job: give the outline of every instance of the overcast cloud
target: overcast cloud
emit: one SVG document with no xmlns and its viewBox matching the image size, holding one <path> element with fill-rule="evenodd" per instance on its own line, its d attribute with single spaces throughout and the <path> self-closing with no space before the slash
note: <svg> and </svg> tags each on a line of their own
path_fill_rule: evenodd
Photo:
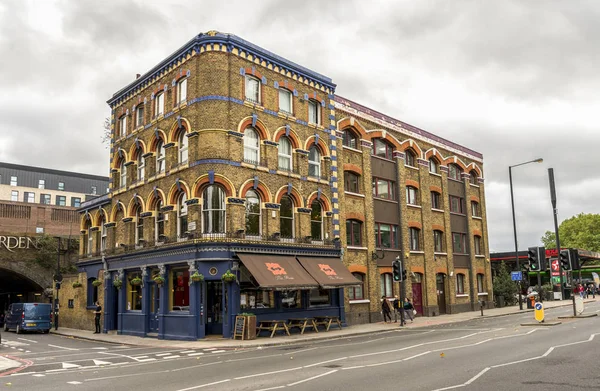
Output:
<svg viewBox="0 0 600 391">
<path fill-rule="evenodd" d="M 597 151 L 600 140 L 598 125 L 600 79 L 598 75 L 600 36 L 600 1 L 528 1 L 516 0 L 480 1 L 256 1 L 149 1 L 115 0 L 96 1 L 4 0 L 0 4 L 0 161 L 103 175 L 108 175 L 108 151 L 101 142 L 103 121 L 110 113 L 105 101 L 115 92 L 146 71 L 198 33 L 213 30 L 232 33 L 291 60 L 332 78 L 340 95 L 483 153 L 490 247 L 492 251 L 508 251 L 514 248 L 507 167 L 542 156 L 545 162 L 516 168 L 513 173 L 520 248 L 538 244 L 543 232 L 553 229 L 547 167 L 555 167 L 560 221 L 580 212 L 599 213 L 600 179 L 596 173 L 599 161 Z"/>
</svg>

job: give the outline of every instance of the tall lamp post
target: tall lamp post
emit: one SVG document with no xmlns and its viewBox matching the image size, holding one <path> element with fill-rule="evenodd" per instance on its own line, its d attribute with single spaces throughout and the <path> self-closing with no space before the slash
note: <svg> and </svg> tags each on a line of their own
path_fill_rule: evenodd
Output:
<svg viewBox="0 0 600 391">
<path fill-rule="evenodd" d="M 513 225 L 514 235 L 515 253 L 516 265 L 517 271 L 521 271 L 519 258 L 518 253 L 518 242 L 517 237 L 516 222 L 514 202 L 513 186 L 512 181 L 512 168 L 532 163 L 540 163 L 544 161 L 541 157 L 537 159 L 518 164 L 509 166 L 509 176 L 511 199 L 512 211 Z M 519 282 L 519 290 L 518 294 L 519 304 L 519 309 L 523 311 L 522 295 L 521 291 L 522 285 L 522 279 Z"/>
</svg>

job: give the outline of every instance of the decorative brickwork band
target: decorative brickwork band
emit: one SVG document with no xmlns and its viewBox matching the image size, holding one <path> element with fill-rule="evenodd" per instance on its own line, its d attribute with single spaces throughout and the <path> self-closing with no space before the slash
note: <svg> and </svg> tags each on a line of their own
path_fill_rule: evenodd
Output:
<svg viewBox="0 0 600 391">
<path fill-rule="evenodd" d="M 407 179 L 406 182 L 406 186 L 411 186 L 417 189 L 419 189 L 419 183 L 416 181 L 409 179 Z"/>
<path fill-rule="evenodd" d="M 280 208 L 280 204 L 272 203 L 265 203 L 264 206 L 267 209 L 272 209 L 279 210 Z"/>
<path fill-rule="evenodd" d="M 416 228 L 420 230 L 422 227 L 421 223 L 416 221 L 409 221 L 408 223 L 408 227 L 411 228 Z"/>
<path fill-rule="evenodd" d="M 160 210 L 162 212 L 168 212 L 173 210 L 174 208 L 174 206 L 172 205 L 166 205 L 168 206 L 161 207 Z"/>
<path fill-rule="evenodd" d="M 140 218 L 144 218 L 153 216 L 153 212 L 142 212 L 144 213 L 140 213 Z"/>
<path fill-rule="evenodd" d="M 313 211 L 312 210 L 311 208 L 297 208 L 297 212 L 300 213 L 305 213 L 309 214 Z"/>
<path fill-rule="evenodd" d="M 227 203 L 232 204 L 238 204 L 242 205 L 245 204 L 245 199 L 243 198 L 232 197 L 228 197 L 227 199 Z"/>
<path fill-rule="evenodd" d="M 125 218 L 124 219 L 123 217 L 122 222 L 127 223 L 133 221 L 133 218 L 131 217 L 127 217 Z"/>
<path fill-rule="evenodd" d="M 435 230 L 444 232 L 444 226 L 436 224 L 432 224 L 432 230 Z"/>
<path fill-rule="evenodd" d="M 437 186 L 430 186 L 430 191 L 436 192 L 441 194 L 442 192 L 442 191 L 441 187 Z"/>
<path fill-rule="evenodd" d="M 363 265 L 358 265 L 354 264 L 348 266 L 348 270 L 352 273 L 358 273 L 367 274 L 367 267 Z"/>
</svg>

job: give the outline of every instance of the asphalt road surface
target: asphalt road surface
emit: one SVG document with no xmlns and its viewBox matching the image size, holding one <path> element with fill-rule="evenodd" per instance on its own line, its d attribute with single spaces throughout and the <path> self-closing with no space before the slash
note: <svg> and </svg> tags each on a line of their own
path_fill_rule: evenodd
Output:
<svg viewBox="0 0 600 391">
<path fill-rule="evenodd" d="M 246 390 L 250 391 L 287 389 L 291 390 L 512 390 L 567 390 L 600 389 L 600 317 L 562 320 L 563 324 L 552 327 L 521 327 L 521 323 L 534 321 L 532 312 L 418 329 L 388 331 L 364 336 L 272 347 L 228 350 L 211 348 L 183 350 L 124 346 L 85 341 L 53 335 L 3 333 L 0 354 L 18 358 L 23 364 L 16 373 L 0 375 L 0 390 L 8 385 L 15 390 L 105 390 L 115 387 L 131 390 L 189 391 L 194 390 Z M 545 311 L 547 320 L 572 313 L 570 306 Z M 600 313 L 600 304 L 587 304 L 586 313 Z"/>
</svg>

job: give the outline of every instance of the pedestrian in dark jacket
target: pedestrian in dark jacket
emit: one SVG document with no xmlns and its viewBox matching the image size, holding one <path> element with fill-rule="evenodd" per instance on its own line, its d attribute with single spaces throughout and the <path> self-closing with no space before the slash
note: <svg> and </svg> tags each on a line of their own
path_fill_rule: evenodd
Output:
<svg viewBox="0 0 600 391">
<path fill-rule="evenodd" d="M 414 307 L 408 298 L 405 298 L 405 303 L 404 301 L 403 309 L 405 313 L 405 319 L 406 317 L 410 318 L 411 322 L 415 321 L 414 320 L 414 316 L 413 313 Z"/>
<path fill-rule="evenodd" d="M 394 313 L 394 322 L 397 322 L 398 316 L 402 315 L 400 313 L 401 309 L 400 304 L 400 301 L 398 295 L 396 295 L 394 300 L 392 304 L 393 305 Z"/>
<path fill-rule="evenodd" d="M 391 311 L 390 305 L 389 303 L 384 294 L 382 297 L 382 301 L 381 306 L 384 322 L 388 322 L 386 320 L 386 318 L 390 320 L 388 321 L 391 322 L 391 315 L 390 317 Z"/>
</svg>

